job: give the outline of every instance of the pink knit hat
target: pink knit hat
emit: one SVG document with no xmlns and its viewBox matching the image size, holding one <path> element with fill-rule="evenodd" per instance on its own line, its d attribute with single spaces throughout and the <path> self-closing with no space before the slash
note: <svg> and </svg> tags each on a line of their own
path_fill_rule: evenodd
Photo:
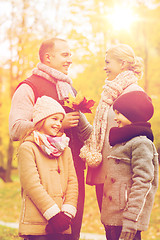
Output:
<svg viewBox="0 0 160 240">
<path fill-rule="evenodd" d="M 33 117 L 33 121 L 34 125 L 43 119 L 54 114 L 60 113 L 64 115 L 65 115 L 65 110 L 63 108 L 57 101 L 50 97 L 46 96 L 43 96 L 38 98 L 35 105 L 34 104 Z"/>
</svg>

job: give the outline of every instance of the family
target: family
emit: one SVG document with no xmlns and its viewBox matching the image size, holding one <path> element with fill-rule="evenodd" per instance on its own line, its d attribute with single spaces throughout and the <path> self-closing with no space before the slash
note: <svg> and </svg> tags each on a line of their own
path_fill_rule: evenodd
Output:
<svg viewBox="0 0 160 240">
<path fill-rule="evenodd" d="M 77 92 L 72 85 L 72 81 L 68 75 L 68 69 L 72 63 L 70 47 L 67 41 L 59 38 L 53 38 L 43 41 L 39 49 L 39 57 L 40 61 L 32 71 L 32 75 L 18 85 L 13 96 L 9 118 L 9 128 L 10 138 L 14 141 L 21 141 L 18 150 L 18 164 L 21 187 L 22 204 L 19 225 L 19 235 L 25 240 L 79 240 L 83 215 L 85 195 L 85 182 L 84 171 L 87 166 L 86 184 L 95 186 L 96 195 L 101 217 L 101 221 L 104 226 L 107 240 L 141 240 L 141 232 L 147 230 L 156 192 L 158 187 L 158 155 L 153 142 L 154 138 L 149 121 L 154 113 L 154 107 L 151 99 L 138 84 L 138 80 L 143 76 L 143 62 L 141 58 L 136 56 L 132 48 L 125 44 L 117 44 L 106 50 L 104 69 L 107 75 L 99 103 L 94 118 L 93 127 L 88 121 L 84 114 L 80 111 L 73 111 L 63 104 L 69 96 L 76 97 Z"/>
</svg>

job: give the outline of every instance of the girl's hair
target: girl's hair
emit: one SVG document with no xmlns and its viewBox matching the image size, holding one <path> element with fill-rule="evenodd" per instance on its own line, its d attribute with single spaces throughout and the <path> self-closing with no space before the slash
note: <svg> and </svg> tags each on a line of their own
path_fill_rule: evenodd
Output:
<svg viewBox="0 0 160 240">
<path fill-rule="evenodd" d="M 140 57 L 135 56 L 135 54 L 133 50 L 129 45 L 123 44 L 118 44 L 114 46 L 113 46 L 106 51 L 106 53 L 108 53 L 114 57 L 112 58 L 114 58 L 120 61 L 125 61 L 126 63 L 126 68 L 129 70 L 133 71 L 138 78 L 142 78 L 143 74 L 144 64 L 143 59 Z"/>
<path fill-rule="evenodd" d="M 34 127 L 30 129 L 23 133 L 25 134 L 22 134 L 20 140 L 20 145 L 25 139 L 25 138 L 29 136 L 32 132 L 36 130 L 39 131 L 42 127 L 43 126 L 46 119 L 43 119 L 36 124 L 35 125 Z"/>
</svg>

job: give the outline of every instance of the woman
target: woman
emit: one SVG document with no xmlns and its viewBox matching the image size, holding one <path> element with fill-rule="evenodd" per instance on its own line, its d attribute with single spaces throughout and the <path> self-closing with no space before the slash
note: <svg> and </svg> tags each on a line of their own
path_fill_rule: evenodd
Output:
<svg viewBox="0 0 160 240">
<path fill-rule="evenodd" d="M 135 54 L 131 47 L 125 44 L 118 44 L 108 49 L 106 53 L 105 62 L 105 66 L 104 70 L 107 72 L 107 77 L 98 107 L 97 108 L 93 126 L 93 130 L 92 133 L 81 150 L 80 157 L 86 160 L 88 167 L 86 182 L 87 184 L 96 186 L 96 192 L 99 208 L 101 210 L 102 199 L 103 193 L 103 185 L 105 180 L 106 174 L 105 175 L 107 157 L 110 152 L 110 147 L 108 139 L 110 128 L 116 126 L 114 119 L 113 102 L 122 94 L 127 92 L 134 91 L 143 90 L 138 84 L 138 79 L 141 79 L 143 72 L 143 60 L 139 57 L 135 56 Z"/>
</svg>

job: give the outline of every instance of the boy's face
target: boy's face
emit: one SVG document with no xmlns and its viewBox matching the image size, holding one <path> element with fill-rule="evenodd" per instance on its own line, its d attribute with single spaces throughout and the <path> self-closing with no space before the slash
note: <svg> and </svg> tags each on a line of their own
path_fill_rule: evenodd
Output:
<svg viewBox="0 0 160 240">
<path fill-rule="evenodd" d="M 117 122 L 119 128 L 123 127 L 127 125 L 131 125 L 129 124 L 133 123 L 129 120 L 122 114 L 116 110 L 115 111 L 115 116 L 114 120 Z"/>
</svg>

